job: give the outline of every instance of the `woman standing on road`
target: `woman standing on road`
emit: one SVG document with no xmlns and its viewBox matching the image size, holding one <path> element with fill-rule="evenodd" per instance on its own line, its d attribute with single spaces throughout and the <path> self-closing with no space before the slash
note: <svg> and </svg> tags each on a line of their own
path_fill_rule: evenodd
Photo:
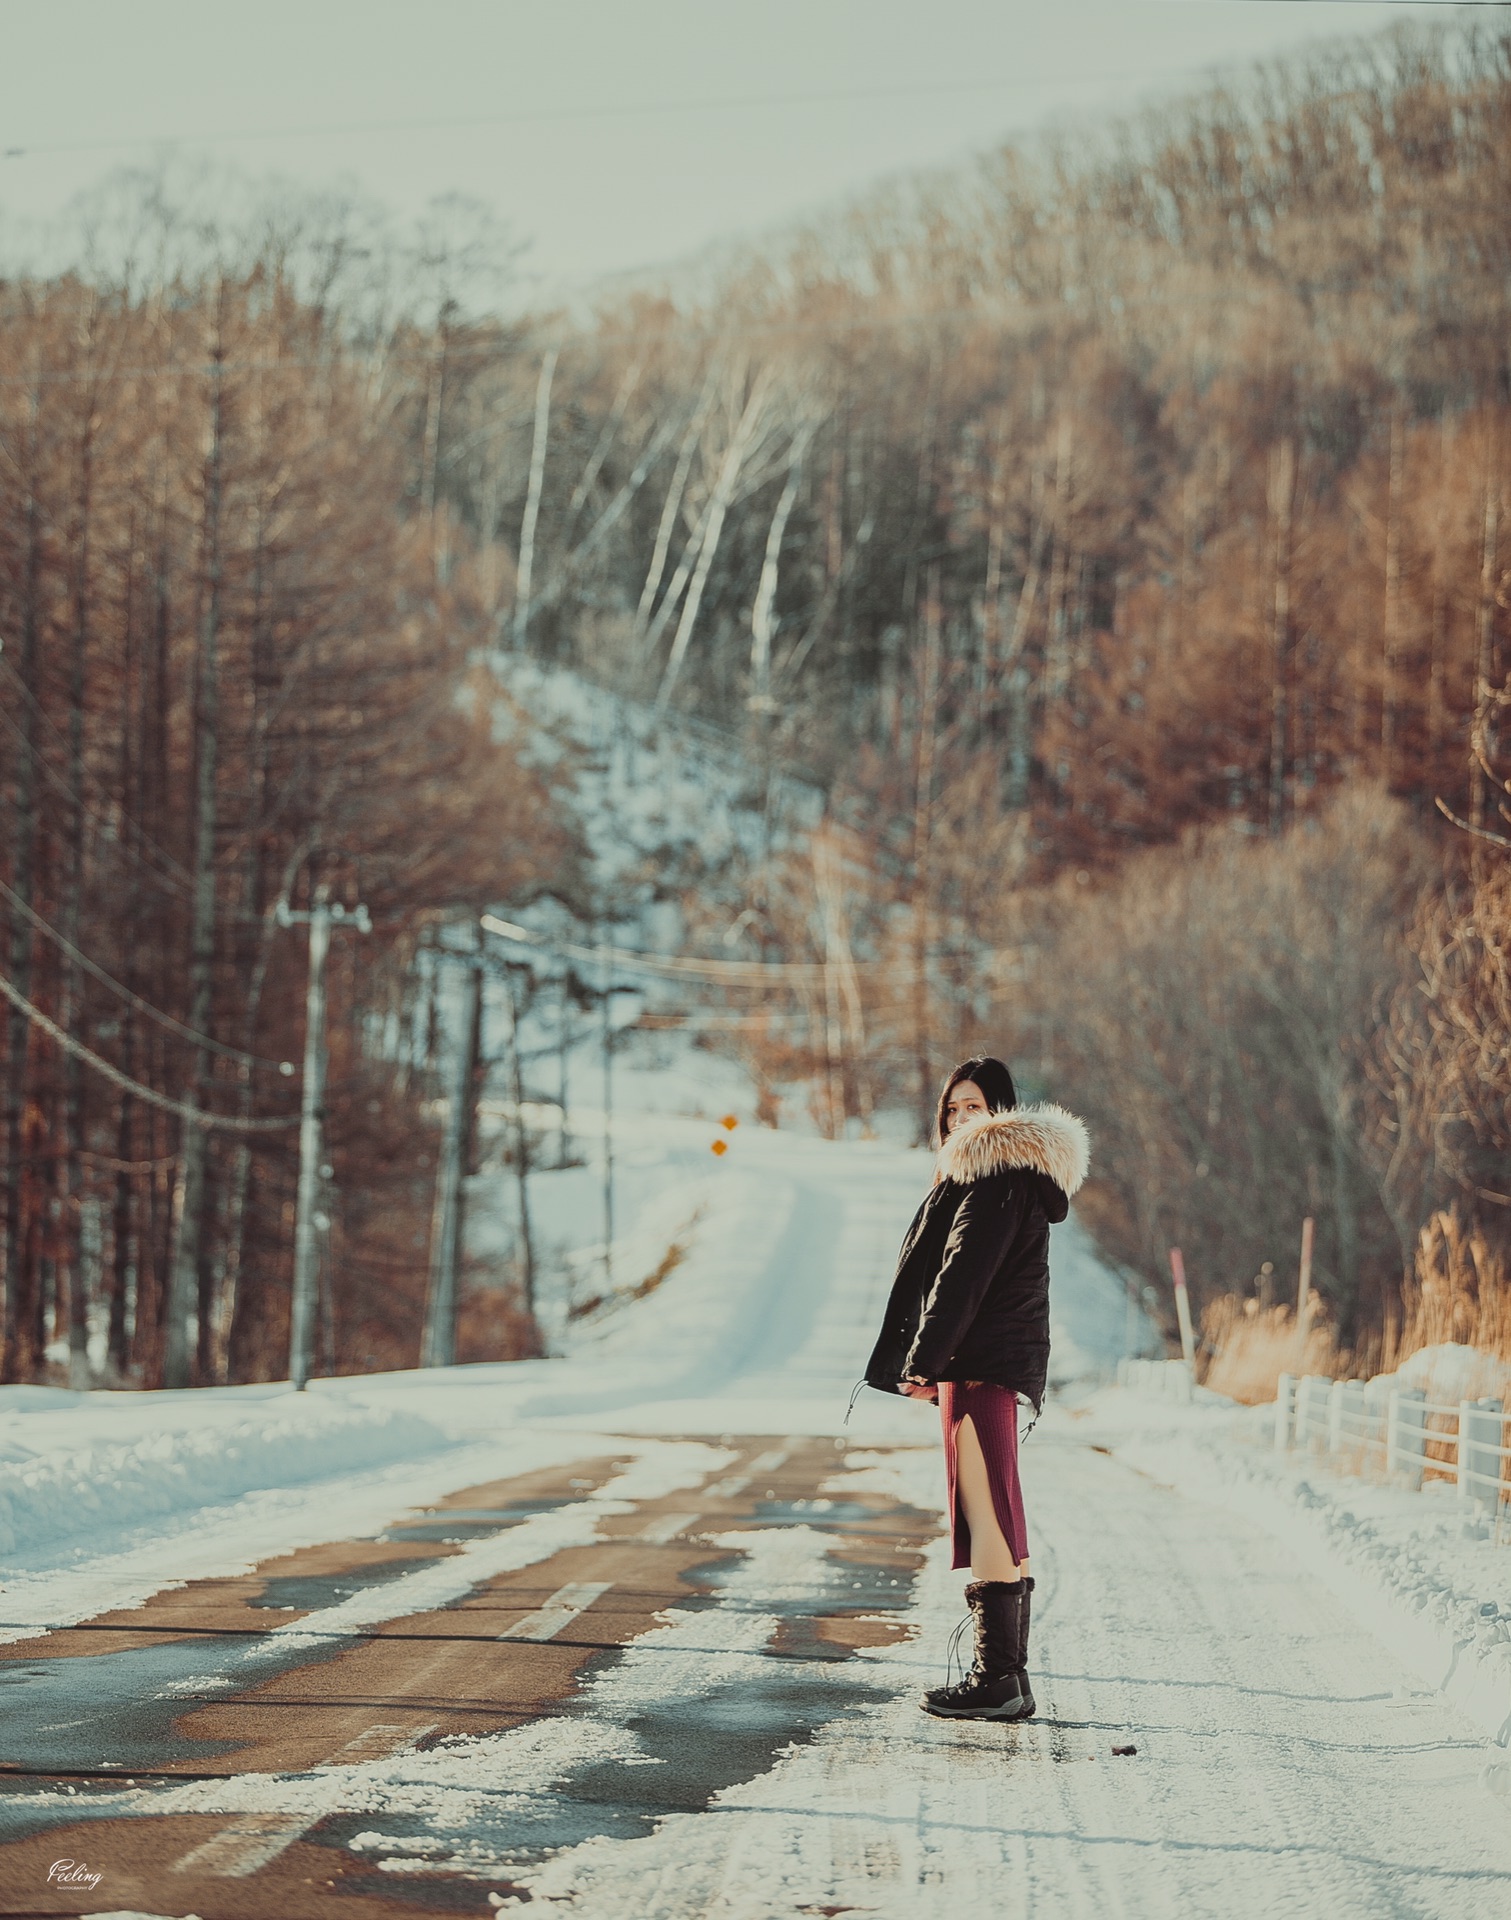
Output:
<svg viewBox="0 0 1511 1920">
<path fill-rule="evenodd" d="M 921 1706 L 939 1716 L 1018 1720 L 1036 1712 L 1025 1668 L 1032 1589 L 1018 1462 L 1018 1405 L 1024 1399 L 1039 1412 L 1045 1391 L 1049 1350 L 1049 1225 L 1063 1220 L 1087 1170 L 1089 1150 L 1085 1125 L 1054 1105 L 1019 1108 L 1011 1073 L 1001 1061 L 983 1055 L 954 1068 L 940 1096 L 937 1119 L 939 1146 L 935 1178 L 904 1239 L 882 1329 L 866 1371 L 867 1385 L 940 1404 L 955 1568 L 970 1567 L 975 1579 L 964 1590 L 974 1626 L 974 1663 L 962 1682 L 925 1693 Z"/>
</svg>

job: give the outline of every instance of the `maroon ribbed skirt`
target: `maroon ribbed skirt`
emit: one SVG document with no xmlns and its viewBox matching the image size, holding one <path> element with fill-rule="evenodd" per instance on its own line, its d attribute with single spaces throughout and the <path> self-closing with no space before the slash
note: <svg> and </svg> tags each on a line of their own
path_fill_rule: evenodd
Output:
<svg viewBox="0 0 1511 1920">
<path fill-rule="evenodd" d="M 953 1569 L 970 1566 L 970 1532 L 957 1487 L 957 1435 L 961 1419 L 970 1416 L 983 1453 L 996 1519 L 1016 1561 L 1021 1562 L 1029 1555 L 1018 1461 L 1018 1395 L 1013 1391 L 990 1383 L 941 1381 L 938 1390 L 945 1449 L 949 1503 L 953 1538 Z"/>
</svg>

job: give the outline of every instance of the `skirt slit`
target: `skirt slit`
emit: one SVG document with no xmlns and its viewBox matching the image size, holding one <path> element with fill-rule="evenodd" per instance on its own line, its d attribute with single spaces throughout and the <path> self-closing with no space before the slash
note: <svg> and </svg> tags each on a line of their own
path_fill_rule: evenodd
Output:
<svg viewBox="0 0 1511 1920">
<path fill-rule="evenodd" d="M 985 1382 L 939 1382 L 939 1403 L 944 1439 L 953 1549 L 952 1568 L 971 1566 L 970 1530 L 958 1488 L 958 1433 L 961 1420 L 970 1417 L 984 1458 L 995 1518 L 1015 1560 L 1021 1563 L 1029 1555 L 1018 1459 L 1018 1396 L 1014 1391 Z"/>
</svg>

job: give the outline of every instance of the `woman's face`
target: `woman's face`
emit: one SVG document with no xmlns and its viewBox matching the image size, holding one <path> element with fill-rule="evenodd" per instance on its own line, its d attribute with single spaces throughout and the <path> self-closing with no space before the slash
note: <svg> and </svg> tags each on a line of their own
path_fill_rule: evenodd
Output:
<svg viewBox="0 0 1511 1920">
<path fill-rule="evenodd" d="M 945 1113 L 947 1133 L 953 1133 L 960 1124 L 977 1116 L 986 1114 L 989 1110 L 986 1100 L 979 1087 L 972 1081 L 966 1080 L 958 1083 L 950 1090 L 946 1103 Z"/>
</svg>

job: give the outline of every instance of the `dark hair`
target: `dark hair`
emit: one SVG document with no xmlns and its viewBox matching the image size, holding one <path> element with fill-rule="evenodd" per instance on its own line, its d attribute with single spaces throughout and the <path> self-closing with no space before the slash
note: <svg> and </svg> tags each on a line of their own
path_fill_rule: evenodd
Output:
<svg viewBox="0 0 1511 1920">
<path fill-rule="evenodd" d="M 966 1060 L 954 1067 L 945 1082 L 939 1098 L 936 1117 L 936 1134 L 941 1145 L 948 1132 L 947 1102 L 954 1088 L 962 1082 L 970 1081 L 979 1088 L 991 1112 L 1001 1112 L 1013 1109 L 1017 1104 L 1017 1093 L 1010 1071 L 1002 1061 L 990 1056 L 978 1056 Z"/>
</svg>

